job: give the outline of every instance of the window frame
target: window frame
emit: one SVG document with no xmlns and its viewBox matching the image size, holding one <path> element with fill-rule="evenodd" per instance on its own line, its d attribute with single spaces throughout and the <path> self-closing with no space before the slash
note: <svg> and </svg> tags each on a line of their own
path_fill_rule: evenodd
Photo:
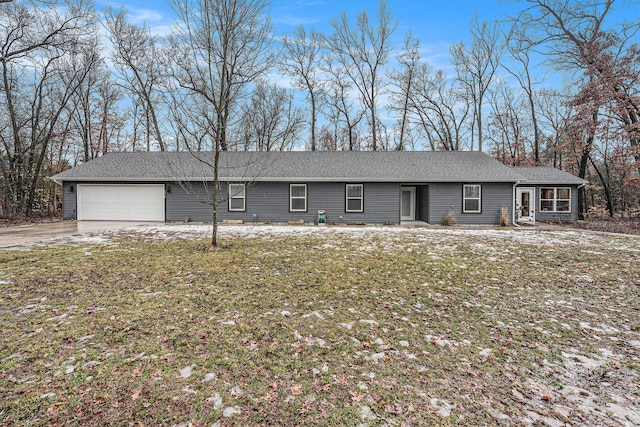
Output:
<svg viewBox="0 0 640 427">
<path fill-rule="evenodd" d="M 464 184 L 462 191 L 462 213 L 482 213 L 482 184 Z M 478 187 L 478 197 L 466 197 L 466 187 Z M 467 200 L 478 200 L 478 210 L 473 210 L 467 209 Z"/>
<path fill-rule="evenodd" d="M 228 210 L 231 212 L 246 212 L 246 185 L 243 183 L 228 183 Z M 242 209 L 236 208 L 232 208 L 232 200 L 237 200 L 242 198 L 243 204 Z M 242 196 L 240 198 L 239 193 L 232 195 L 232 186 L 242 186 L 242 193 L 241 191 Z"/>
<path fill-rule="evenodd" d="M 567 214 L 572 212 L 572 187 L 540 187 L 539 196 L 539 211 L 546 213 L 562 213 Z M 558 196 L 559 190 L 569 190 L 568 199 L 566 198 L 559 199 Z M 563 202 L 568 202 L 568 210 L 558 210 L 558 201 Z M 543 198 L 542 195 L 545 190 L 553 190 L 553 198 Z M 552 210 L 543 210 L 543 202 L 552 202 Z"/>
<path fill-rule="evenodd" d="M 307 184 L 289 184 L 289 212 L 308 212 L 308 191 Z M 304 197 L 296 196 L 294 197 L 292 194 L 292 187 L 304 187 Z M 304 209 L 293 209 L 293 199 L 298 200 L 304 200 Z"/>
<path fill-rule="evenodd" d="M 350 213 L 364 213 L 364 185 L 360 183 L 361 184 L 355 183 L 349 183 L 345 185 L 345 212 Z M 355 210 L 353 209 L 349 209 L 349 200 L 360 200 L 360 209 Z M 349 187 L 360 187 L 360 196 L 349 196 Z"/>
</svg>

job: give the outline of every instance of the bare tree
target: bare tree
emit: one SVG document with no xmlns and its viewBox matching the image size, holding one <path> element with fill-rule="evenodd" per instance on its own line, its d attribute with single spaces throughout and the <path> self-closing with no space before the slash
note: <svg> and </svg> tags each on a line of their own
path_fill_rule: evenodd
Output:
<svg viewBox="0 0 640 427">
<path fill-rule="evenodd" d="M 491 154 L 506 165 L 516 166 L 530 163 L 528 156 L 533 150 L 534 141 L 531 123 L 523 112 L 527 109 L 528 104 L 519 92 L 513 90 L 504 79 L 499 79 L 493 90 L 489 92 L 489 103 L 492 107 L 487 126 L 487 140 L 492 143 Z"/>
<path fill-rule="evenodd" d="M 500 33 L 497 23 L 492 25 L 487 22 L 479 22 L 477 16 L 472 19 L 470 29 L 472 40 L 470 48 L 465 47 L 463 43 L 456 44 L 451 47 L 451 52 L 460 82 L 464 85 L 472 101 L 475 127 L 475 132 L 477 136 L 478 151 L 483 151 L 483 107 L 485 103 L 485 96 L 490 86 L 501 59 L 503 51 L 503 44 L 500 37 Z M 471 148 L 473 149 L 473 142 Z"/>
<path fill-rule="evenodd" d="M 261 81 L 254 90 L 248 102 L 242 106 L 242 114 L 236 134 L 241 135 L 241 140 L 236 144 L 246 151 L 252 150 L 263 151 L 284 151 L 290 149 L 297 142 L 303 123 L 303 116 L 299 108 L 295 106 L 293 94 L 285 89 Z"/>
<path fill-rule="evenodd" d="M 219 188 L 219 164 L 220 152 L 228 148 L 227 129 L 231 121 L 232 106 L 235 106 L 247 85 L 258 80 L 270 66 L 270 55 L 271 25 L 265 14 L 268 3 L 264 0 L 174 0 L 174 8 L 178 16 L 178 27 L 170 38 L 173 76 L 177 89 L 183 94 L 181 107 L 192 109 L 196 106 L 201 110 L 211 111 L 212 122 L 195 124 L 207 126 L 200 129 L 211 139 L 214 158 L 212 162 L 194 152 L 198 159 L 209 166 L 213 173 L 213 222 L 211 246 L 217 247 Z"/>
<path fill-rule="evenodd" d="M 533 144 L 534 162 L 536 165 L 540 164 L 540 135 L 538 123 L 538 115 L 536 110 L 535 87 L 538 82 L 534 81 L 531 72 L 531 41 L 527 38 L 525 30 L 520 25 L 514 25 L 508 37 L 507 48 L 510 54 L 510 58 L 516 61 L 517 66 L 509 66 L 503 63 L 503 68 L 507 70 L 517 81 L 526 96 L 527 103 L 526 104 L 533 129 Z"/>
<path fill-rule="evenodd" d="M 609 216 L 613 217 L 618 210 L 625 210 L 628 206 L 626 202 L 625 188 L 630 170 L 622 157 L 626 157 L 621 155 L 625 151 L 624 146 L 625 144 L 620 137 L 612 134 L 610 138 L 603 138 L 602 143 L 595 147 L 589 157 L 590 162 L 594 171 L 600 182 L 603 196 Z"/>
<path fill-rule="evenodd" d="M 280 64 L 281 70 L 287 75 L 293 79 L 294 87 L 307 91 L 310 110 L 310 147 L 311 151 L 316 151 L 316 129 L 320 98 L 323 88 L 323 83 L 318 74 L 318 70 L 320 66 L 321 56 L 322 35 L 312 28 L 308 34 L 303 25 L 299 26 L 294 32 L 292 37 L 284 36 L 282 39 L 282 50 L 283 54 Z"/>
<path fill-rule="evenodd" d="M 391 71 L 389 75 L 391 82 L 391 101 L 390 110 L 399 112 L 398 141 L 396 146 L 396 150 L 405 150 L 405 135 L 408 133 L 410 124 L 410 105 L 412 93 L 416 82 L 416 76 L 420 63 L 420 42 L 409 32 L 405 37 L 403 49 L 397 54 L 397 59 L 400 69 Z"/>
<path fill-rule="evenodd" d="M 565 144 L 567 132 L 567 124 L 572 113 L 571 108 L 566 101 L 569 96 L 556 90 L 544 89 L 539 91 L 535 97 L 537 106 L 536 110 L 539 114 L 539 125 L 538 129 L 541 134 L 541 140 L 546 143 L 543 144 L 542 156 L 546 163 L 548 163 L 557 168 L 564 169 L 564 163 L 563 150 L 560 148 Z"/>
<path fill-rule="evenodd" d="M 215 128 L 215 115 L 210 106 L 204 103 L 192 103 L 185 107 L 186 98 L 184 93 L 176 90 L 168 93 L 169 99 L 169 109 L 170 123 L 174 132 L 175 143 L 177 151 L 201 152 L 214 150 L 214 141 L 211 135 L 211 130 Z"/>
<path fill-rule="evenodd" d="M 36 3 L 19 3 L 0 5 L 0 97 L 7 113 L 0 129 L 4 163 L 2 169 L 12 213 L 31 215 L 37 187 L 41 181 L 43 166 L 50 143 L 59 136 L 65 125 L 64 114 L 71 97 L 85 78 L 88 71 L 86 67 L 81 67 L 69 60 L 69 55 L 83 51 L 87 37 L 96 34 L 95 17 L 89 5 L 81 1 L 69 2 L 58 8 Z"/>
<path fill-rule="evenodd" d="M 119 73 L 125 89 L 132 93 L 134 100 L 139 101 L 144 109 L 147 123 L 146 140 L 149 149 L 151 134 L 155 138 L 161 151 L 166 149 L 158 116 L 158 107 L 160 95 L 160 82 L 163 77 L 162 66 L 162 54 L 158 39 L 150 34 L 149 29 L 145 26 L 138 26 L 128 22 L 126 18 L 126 11 L 122 9 L 117 12 L 110 7 L 105 10 L 105 24 L 108 31 L 108 36 L 113 45 L 111 57 Z"/>
<path fill-rule="evenodd" d="M 94 49 L 86 49 L 73 57 L 73 61 L 79 69 L 86 68 L 86 77 L 81 83 L 73 94 L 69 106 L 71 125 L 71 133 L 75 135 L 81 144 L 81 152 L 80 159 L 85 162 L 109 151 L 112 136 L 114 131 L 122 127 L 118 113 L 117 103 L 124 98 L 120 89 L 111 78 L 111 76 L 102 59 L 97 53 L 99 47 L 96 42 Z"/>
<path fill-rule="evenodd" d="M 343 67 L 339 65 L 333 64 L 330 58 L 325 58 L 323 70 L 328 77 L 327 86 L 325 93 L 326 102 L 328 107 L 327 116 L 334 129 L 334 136 L 335 144 L 324 144 L 325 148 L 333 147 L 337 149 L 340 145 L 344 150 L 353 151 L 359 150 L 360 146 L 357 130 L 365 115 L 366 111 L 355 107 L 350 97 L 353 90 L 353 84 L 347 75 Z M 344 140 L 344 144 L 339 142 Z"/>
<path fill-rule="evenodd" d="M 356 25 L 351 25 L 346 13 L 342 12 L 337 20 L 330 22 L 335 32 L 330 36 L 326 38 L 327 45 L 333 58 L 358 91 L 364 107 L 368 111 L 371 137 L 371 150 L 378 150 L 378 128 L 379 120 L 377 112 L 379 105 L 379 96 L 383 88 L 383 67 L 387 62 L 391 47 L 391 37 L 397 26 L 385 1 L 381 0 L 377 12 L 377 25 L 371 25 L 366 9 L 358 15 Z"/>
<path fill-rule="evenodd" d="M 125 121 L 118 104 L 123 98 L 123 94 L 120 87 L 116 85 L 111 76 L 107 76 L 100 81 L 95 90 L 96 112 L 98 116 L 98 136 L 97 140 L 99 148 L 103 155 L 110 151 L 123 151 L 124 141 L 119 137 L 124 128 Z"/>
<path fill-rule="evenodd" d="M 448 79 L 443 70 L 434 71 L 428 64 L 421 64 L 416 71 L 414 89 L 411 93 L 410 102 L 410 109 L 424 136 L 428 139 L 431 150 L 457 151 L 463 148 L 463 143 L 467 134 L 468 122 L 470 107 L 465 91 L 457 86 L 459 81 L 452 79 Z"/>
</svg>

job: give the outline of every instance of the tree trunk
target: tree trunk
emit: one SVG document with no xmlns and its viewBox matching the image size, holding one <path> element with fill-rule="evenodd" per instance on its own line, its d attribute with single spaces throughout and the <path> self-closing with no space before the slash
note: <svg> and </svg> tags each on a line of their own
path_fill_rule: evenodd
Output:
<svg viewBox="0 0 640 427">
<path fill-rule="evenodd" d="M 8 70 L 6 61 L 3 57 L 2 61 L 3 69 L 3 83 L 11 127 L 14 146 L 12 155 L 7 147 L 7 155 L 9 162 L 9 167 L 7 185 L 10 205 L 9 209 L 12 214 L 16 214 L 22 211 L 23 206 L 24 180 L 24 163 L 22 143 L 14 104 L 13 105 L 12 83 L 9 79 L 9 70 Z"/>
<path fill-rule="evenodd" d="M 535 165 L 540 165 L 540 147 L 538 126 L 533 97 L 531 93 L 529 93 L 529 101 L 531 112 L 531 116 L 534 133 L 534 159 Z"/>
<path fill-rule="evenodd" d="M 213 216 L 211 247 L 215 249 L 218 245 L 218 210 L 219 188 L 219 179 L 218 168 L 219 162 L 220 150 L 219 148 L 215 150 L 214 170 L 213 195 Z"/>
<path fill-rule="evenodd" d="M 312 89 L 309 92 L 310 96 L 311 108 L 311 151 L 316 151 L 316 106 L 315 95 Z"/>
<path fill-rule="evenodd" d="M 372 149 L 373 151 L 377 151 L 377 130 L 376 115 L 375 108 L 370 108 L 371 114 L 371 119 L 372 121 L 371 125 L 372 137 Z"/>
<path fill-rule="evenodd" d="M 482 110 L 483 96 L 482 91 L 479 95 L 478 102 L 476 117 L 477 117 L 477 122 L 478 130 L 477 128 L 478 138 L 478 151 L 481 152 L 483 151 L 483 146 L 482 123 Z"/>
<path fill-rule="evenodd" d="M 407 123 L 407 118 L 409 106 L 409 99 L 411 88 L 412 76 L 411 72 L 408 77 L 408 81 L 404 100 L 403 111 L 401 123 L 399 144 L 396 149 L 400 151 L 404 150 L 404 138 L 405 130 Z"/>
<path fill-rule="evenodd" d="M 147 108 L 151 115 L 152 123 L 154 127 L 155 133 L 156 138 L 158 142 L 160 151 L 165 151 L 166 149 L 164 142 L 163 142 L 161 130 L 160 130 L 156 114 L 150 99 L 147 99 Z"/>
<path fill-rule="evenodd" d="M 609 183 L 605 179 L 603 175 L 599 169 L 596 165 L 591 156 L 589 156 L 589 160 L 597 174 L 603 186 L 603 190 L 604 190 L 607 208 L 610 217 L 612 218 L 614 215 L 614 209 L 613 200 Z"/>
</svg>

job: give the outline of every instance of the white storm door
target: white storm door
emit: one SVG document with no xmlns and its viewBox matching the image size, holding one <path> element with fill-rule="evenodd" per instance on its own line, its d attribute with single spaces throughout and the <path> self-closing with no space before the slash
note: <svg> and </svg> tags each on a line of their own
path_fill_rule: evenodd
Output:
<svg viewBox="0 0 640 427">
<path fill-rule="evenodd" d="M 533 188 L 518 188 L 516 191 L 516 221 L 522 223 L 528 223 L 532 224 L 535 223 L 535 192 Z"/>
<path fill-rule="evenodd" d="M 401 221 L 415 221 L 415 187 L 401 187 Z"/>
</svg>

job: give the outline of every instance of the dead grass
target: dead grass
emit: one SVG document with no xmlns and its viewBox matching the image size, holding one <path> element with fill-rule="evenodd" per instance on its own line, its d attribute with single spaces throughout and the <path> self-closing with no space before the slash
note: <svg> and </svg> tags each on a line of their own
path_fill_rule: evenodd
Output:
<svg viewBox="0 0 640 427">
<path fill-rule="evenodd" d="M 590 230 L 614 233 L 640 235 L 640 217 L 619 218 L 589 218 L 583 221 L 576 221 L 571 224 L 573 227 Z"/>
<path fill-rule="evenodd" d="M 26 217 L 4 217 L 0 216 L 0 228 L 10 227 L 24 225 L 38 224 L 58 222 L 62 222 L 61 216 L 57 214 L 50 214 L 46 215 L 36 216 L 30 218 Z"/>
<path fill-rule="evenodd" d="M 202 250 L 207 242 L 176 239 L 149 240 L 141 235 L 118 239 L 107 245 L 73 245 L 0 253 L 0 425 L 250 425 L 473 425 L 569 422 L 586 425 L 627 425 L 640 422 L 640 322 L 637 309 L 640 305 L 640 240 L 575 232 L 529 232 L 530 239 L 513 230 L 488 234 L 460 231 L 440 233 L 364 231 L 353 235 L 336 233 L 224 239 L 225 249 L 211 254 Z"/>
</svg>

